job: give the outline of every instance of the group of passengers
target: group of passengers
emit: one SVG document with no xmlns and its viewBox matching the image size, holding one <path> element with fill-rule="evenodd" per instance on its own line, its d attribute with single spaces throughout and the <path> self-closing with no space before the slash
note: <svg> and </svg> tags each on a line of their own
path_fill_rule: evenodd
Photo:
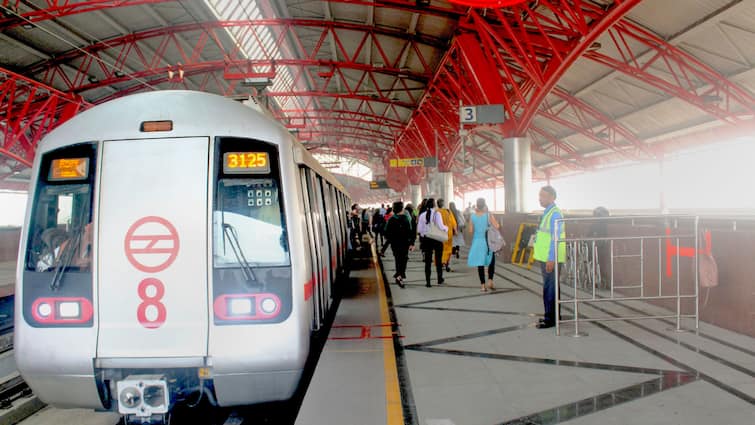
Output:
<svg viewBox="0 0 755 425">
<path fill-rule="evenodd" d="M 494 280 L 496 252 L 501 249 L 504 240 L 500 236 L 500 225 L 489 211 L 484 198 L 477 199 L 474 209 L 470 204 L 462 215 L 452 201 L 446 209 L 444 199 L 429 198 L 422 201 L 416 213 L 410 204 L 405 206 L 401 201 L 394 202 L 391 208 L 383 206 L 372 215 L 368 221 L 382 245 L 379 252 L 382 257 L 390 245 L 395 259 L 395 283 L 401 288 L 405 288 L 406 270 L 409 252 L 413 251 L 418 236 L 425 266 L 425 287 L 431 287 L 431 264 L 434 259 L 438 286 L 444 283 L 443 271 L 451 272 L 451 257 L 459 258 L 460 247 L 465 246 L 465 231 L 471 238 L 467 261 L 468 266 L 477 268 L 481 292 L 495 291 Z M 536 260 L 540 262 L 543 281 L 543 299 L 545 314 L 538 324 L 537 328 L 548 328 L 555 325 L 555 266 L 561 266 L 565 258 L 564 247 L 555 248 L 551 242 L 551 235 L 555 233 L 561 238 L 565 237 L 564 227 L 558 224 L 563 215 L 555 204 L 556 193 L 552 186 L 544 186 L 539 193 L 540 204 L 545 209 L 539 223 L 533 254 Z"/>
<path fill-rule="evenodd" d="M 484 198 L 478 199 L 476 209 L 471 212 L 471 204 L 463 215 L 456 207 L 455 202 L 450 202 L 447 209 L 443 199 L 428 198 L 423 200 L 416 212 L 411 204 L 404 205 L 400 200 L 386 208 L 384 204 L 372 214 L 367 229 L 373 229 L 379 253 L 382 257 L 390 245 L 396 262 L 395 282 L 400 288 L 405 288 L 406 270 L 409 252 L 414 250 L 418 237 L 425 265 L 426 286 L 431 288 L 431 264 L 434 259 L 438 285 L 444 284 L 443 271 L 451 272 L 451 260 L 453 256 L 460 259 L 460 248 L 466 245 L 464 235 L 465 230 L 473 237 L 467 262 L 469 266 L 478 267 L 481 283 L 481 291 L 493 290 L 493 275 L 495 266 L 493 252 L 489 250 L 486 238 L 486 232 L 490 227 L 498 229 L 499 225 L 488 211 Z M 352 217 L 358 217 L 358 206 L 353 206 Z M 484 269 L 488 266 L 488 279 L 486 284 Z"/>
</svg>

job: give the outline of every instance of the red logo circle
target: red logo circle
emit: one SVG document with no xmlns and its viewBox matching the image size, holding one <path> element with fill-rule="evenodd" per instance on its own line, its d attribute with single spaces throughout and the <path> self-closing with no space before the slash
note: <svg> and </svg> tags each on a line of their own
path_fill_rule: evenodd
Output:
<svg viewBox="0 0 755 425">
<path fill-rule="evenodd" d="M 138 220 L 128 229 L 124 242 L 124 248 L 128 261 L 137 269 L 146 273 L 155 273 L 163 271 L 175 261 L 179 251 L 179 238 L 175 227 L 166 219 L 155 216 L 147 216 Z"/>
</svg>

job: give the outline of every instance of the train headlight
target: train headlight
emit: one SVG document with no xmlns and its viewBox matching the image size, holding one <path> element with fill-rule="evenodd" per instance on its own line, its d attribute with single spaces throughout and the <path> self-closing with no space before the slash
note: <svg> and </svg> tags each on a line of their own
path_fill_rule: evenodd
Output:
<svg viewBox="0 0 755 425">
<path fill-rule="evenodd" d="M 138 389 L 134 387 L 126 387 L 120 392 L 119 399 L 120 403 L 125 407 L 131 409 L 138 407 L 141 403 L 141 395 Z"/>
<path fill-rule="evenodd" d="M 262 300 L 261 305 L 261 310 L 266 314 L 271 314 L 275 312 L 277 310 L 278 306 L 276 301 L 272 298 L 266 298 Z"/>
<path fill-rule="evenodd" d="M 232 298 L 228 300 L 228 310 L 231 315 L 236 316 L 249 316 L 253 314 L 253 307 L 252 298 Z"/>
<path fill-rule="evenodd" d="M 78 302 L 62 302 L 58 304 L 58 313 L 61 318 L 79 318 L 81 309 Z"/>
<path fill-rule="evenodd" d="M 46 303 L 40 303 L 37 309 L 39 316 L 44 317 L 48 317 L 52 312 L 52 307 L 50 304 Z"/>
</svg>

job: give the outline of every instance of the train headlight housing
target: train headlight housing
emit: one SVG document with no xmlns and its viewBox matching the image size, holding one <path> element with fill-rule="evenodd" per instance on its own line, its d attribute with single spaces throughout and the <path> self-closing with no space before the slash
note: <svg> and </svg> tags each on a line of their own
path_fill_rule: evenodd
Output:
<svg viewBox="0 0 755 425">
<path fill-rule="evenodd" d="M 245 297 L 243 298 L 232 298 L 228 299 L 228 309 L 229 313 L 233 316 L 249 316 L 253 315 L 253 299 Z"/>
<path fill-rule="evenodd" d="M 276 301 L 272 298 L 264 298 L 261 303 L 261 310 L 266 314 L 271 314 L 275 312 L 277 310 L 278 306 Z"/>
</svg>

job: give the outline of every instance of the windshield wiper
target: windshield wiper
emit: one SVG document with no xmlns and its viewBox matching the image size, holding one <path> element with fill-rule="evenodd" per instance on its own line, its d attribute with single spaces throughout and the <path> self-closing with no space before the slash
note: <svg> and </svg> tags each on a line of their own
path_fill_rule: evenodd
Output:
<svg viewBox="0 0 755 425">
<path fill-rule="evenodd" d="M 63 276 L 70 265 L 79 249 L 82 237 L 85 231 L 85 227 L 81 226 L 74 232 L 66 245 L 55 262 L 55 271 L 50 286 L 51 290 L 56 290 L 60 288 Z"/>
<path fill-rule="evenodd" d="M 244 274 L 244 278 L 248 281 L 255 281 L 257 280 L 253 270 L 245 256 L 239 241 L 237 231 L 232 225 L 223 222 L 222 226 L 224 235 L 228 240 L 235 257 L 241 266 L 242 273 Z"/>
</svg>

